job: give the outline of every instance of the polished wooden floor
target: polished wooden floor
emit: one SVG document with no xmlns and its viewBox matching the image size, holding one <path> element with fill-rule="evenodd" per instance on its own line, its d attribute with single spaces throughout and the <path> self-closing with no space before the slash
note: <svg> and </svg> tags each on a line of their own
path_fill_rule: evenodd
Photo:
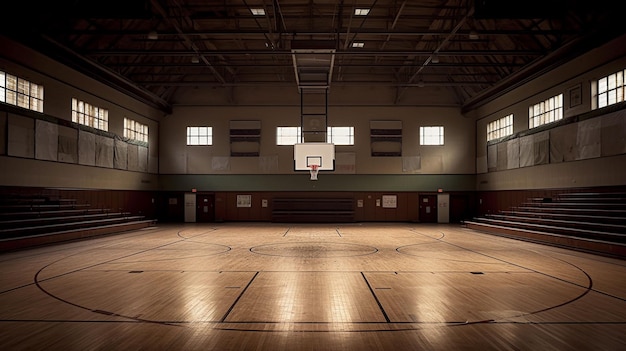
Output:
<svg viewBox="0 0 626 351">
<path fill-rule="evenodd" d="M 325 224 L 227 223 L 223 224 L 168 224 L 112 236 L 0 254 L 0 349 L 5 350 L 586 350 L 626 350 L 626 261 L 488 235 L 456 225 L 432 225 L 407 223 Z"/>
</svg>

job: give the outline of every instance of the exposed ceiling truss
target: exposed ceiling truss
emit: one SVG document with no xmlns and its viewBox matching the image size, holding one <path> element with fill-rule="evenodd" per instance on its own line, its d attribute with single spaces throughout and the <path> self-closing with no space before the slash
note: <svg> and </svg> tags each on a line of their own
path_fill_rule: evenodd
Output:
<svg viewBox="0 0 626 351">
<path fill-rule="evenodd" d="M 528 0 L 521 2 L 478 0 L 227 0 L 213 1 L 191 0 L 110 0 L 106 1 L 61 0 L 57 1 L 26 1 L 17 3 L 10 18 L 1 28 L 4 33 L 119 87 L 163 109 L 170 107 L 179 88 L 189 86 L 200 86 L 233 88 L 251 86 L 291 86 L 298 87 L 324 84 L 328 86 L 387 86 L 395 89 L 398 102 L 409 89 L 433 86 L 445 88 L 455 95 L 459 105 L 467 104 L 504 84 L 514 84 L 550 65 L 560 62 L 624 32 L 614 2 L 602 0 L 592 2 L 579 0 Z M 27 30 L 14 30 L 23 22 L 29 23 Z"/>
</svg>

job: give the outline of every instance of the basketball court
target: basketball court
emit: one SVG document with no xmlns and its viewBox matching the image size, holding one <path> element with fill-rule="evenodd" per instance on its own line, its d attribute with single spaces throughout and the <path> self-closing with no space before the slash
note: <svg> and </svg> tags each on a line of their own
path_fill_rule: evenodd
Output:
<svg viewBox="0 0 626 351">
<path fill-rule="evenodd" d="M 255 223 L 190 224 L 167 224 L 123 234 L 8 253 L 0 255 L 3 267 L 0 290 L 0 341 L 4 349 L 85 350 L 89 349 L 250 350 L 559 350 L 570 349 L 617 350 L 626 347 L 623 335 L 626 330 L 626 264 L 619 260 L 483 234 L 455 225 L 404 223 L 297 224 Z"/>
</svg>

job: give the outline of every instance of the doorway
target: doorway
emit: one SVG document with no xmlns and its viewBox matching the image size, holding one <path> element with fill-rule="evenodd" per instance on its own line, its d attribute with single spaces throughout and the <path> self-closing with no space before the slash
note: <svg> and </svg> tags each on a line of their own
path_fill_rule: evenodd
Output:
<svg viewBox="0 0 626 351">
<path fill-rule="evenodd" d="M 214 222 L 215 218 L 215 198 L 214 194 L 209 194 L 197 193 L 196 200 L 196 222 Z"/>
<path fill-rule="evenodd" d="M 436 223 L 438 218 L 437 209 L 437 195 L 428 195 L 420 194 L 418 199 L 419 203 L 419 221 L 425 223 Z"/>
</svg>

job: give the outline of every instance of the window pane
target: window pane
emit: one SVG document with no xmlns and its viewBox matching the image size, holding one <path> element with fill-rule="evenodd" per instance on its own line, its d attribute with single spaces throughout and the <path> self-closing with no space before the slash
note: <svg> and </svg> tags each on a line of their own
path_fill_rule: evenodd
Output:
<svg viewBox="0 0 626 351">
<path fill-rule="evenodd" d="M 277 145 L 293 145 L 300 142 L 301 138 L 301 127 L 277 127 L 276 131 L 277 139 L 276 138 Z"/>
<path fill-rule="evenodd" d="M 17 104 L 19 107 L 28 108 L 29 106 L 29 101 L 28 96 L 24 95 L 25 94 L 18 93 L 17 96 Z"/>
<path fill-rule="evenodd" d="M 490 122 L 487 126 L 487 141 L 496 139 L 507 136 L 512 134 L 513 115 L 509 115 L 494 121 Z"/>
<path fill-rule="evenodd" d="M 124 136 L 130 139 L 139 141 L 148 142 L 148 128 L 147 126 L 133 120 L 126 118 L 124 120 Z"/>
<path fill-rule="evenodd" d="M 443 126 L 431 126 L 427 127 L 420 127 L 420 145 L 444 145 L 444 139 L 443 130 L 444 132 Z"/>
<path fill-rule="evenodd" d="M 338 145 L 354 145 L 354 127 L 328 127 L 327 132 L 328 142 Z"/>
<path fill-rule="evenodd" d="M 609 105 L 619 103 L 624 101 L 624 69 L 617 72 L 596 80 L 598 94 L 597 97 L 597 104 L 599 108 L 605 107 Z"/>
<path fill-rule="evenodd" d="M 72 100 L 72 121 L 81 124 L 94 128 L 108 131 L 108 110 L 100 108 L 74 98 Z"/>
<path fill-rule="evenodd" d="M 12 104 L 13 105 L 17 105 L 17 96 L 15 92 L 16 91 L 7 90 L 6 93 L 6 103 Z"/>
<path fill-rule="evenodd" d="M 28 94 L 30 90 L 30 86 L 28 81 L 21 79 L 18 78 L 18 93 L 23 94 Z"/>
<path fill-rule="evenodd" d="M 563 113 L 563 94 L 559 94 L 559 95 L 549 98 L 544 101 L 529 107 L 529 128 L 533 128 L 538 126 L 556 121 L 562 119 Z"/>
<path fill-rule="evenodd" d="M 212 145 L 212 127 L 201 126 L 203 127 L 187 127 L 187 145 Z"/>
<path fill-rule="evenodd" d="M 7 85 L 7 89 L 14 91 L 18 90 L 17 89 L 17 77 L 13 76 L 14 75 L 7 74 L 7 80 L 6 78 Z"/>
<path fill-rule="evenodd" d="M 43 112 L 43 87 L 26 80 L 6 73 L 7 72 L 0 71 L 0 101 L 3 102 L 39 112 Z"/>
</svg>

